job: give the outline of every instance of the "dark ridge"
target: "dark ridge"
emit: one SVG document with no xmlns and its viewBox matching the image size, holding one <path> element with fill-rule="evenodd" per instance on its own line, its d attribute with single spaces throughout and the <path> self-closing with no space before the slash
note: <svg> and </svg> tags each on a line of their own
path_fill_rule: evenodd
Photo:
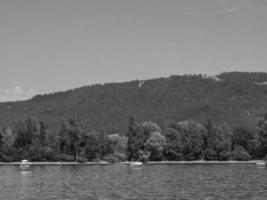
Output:
<svg viewBox="0 0 267 200">
<path fill-rule="evenodd" d="M 259 72 L 231 72 L 227 73 L 223 73 L 213 77 L 209 77 L 201 75 L 174 75 L 167 78 L 160 78 L 141 81 L 137 80 L 123 83 L 117 83 L 97 84 L 52 94 L 38 95 L 27 101 L 0 103 L 0 124 L 2 127 L 11 126 L 20 119 L 24 119 L 28 116 L 33 116 L 39 119 L 47 122 L 49 127 L 53 130 L 57 129 L 62 121 L 74 116 L 81 116 L 86 127 L 91 130 L 103 130 L 108 132 L 115 128 L 124 133 L 126 130 L 128 120 L 130 116 L 134 116 L 138 120 L 143 121 L 150 120 L 154 121 L 161 125 L 168 121 L 195 120 L 202 123 L 208 118 L 212 119 L 217 124 L 228 123 L 233 126 L 244 125 L 248 127 L 255 127 L 258 117 L 267 111 L 267 86 L 256 84 L 267 81 L 267 73 Z"/>
</svg>

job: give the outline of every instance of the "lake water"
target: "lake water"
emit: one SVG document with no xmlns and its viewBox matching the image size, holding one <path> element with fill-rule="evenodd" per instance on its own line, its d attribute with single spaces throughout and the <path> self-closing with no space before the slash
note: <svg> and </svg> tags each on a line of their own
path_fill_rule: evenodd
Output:
<svg viewBox="0 0 267 200">
<path fill-rule="evenodd" d="M 141 169 L 131 169 L 127 164 L 117 164 L 115 165 L 38 165 L 32 166 L 31 172 L 21 172 L 18 166 L 14 165 L 0 165 L 0 200 L 41 200 L 45 199 L 50 200 L 54 199 L 75 200 L 82 200 L 97 199 L 101 200 L 134 199 L 138 200 L 147 199 L 147 200 L 188 199 L 196 200 L 201 199 L 207 200 L 228 199 L 244 199 L 267 200 L 267 170 L 264 168 L 258 168 L 253 164 L 159 164 L 146 166 Z"/>
</svg>

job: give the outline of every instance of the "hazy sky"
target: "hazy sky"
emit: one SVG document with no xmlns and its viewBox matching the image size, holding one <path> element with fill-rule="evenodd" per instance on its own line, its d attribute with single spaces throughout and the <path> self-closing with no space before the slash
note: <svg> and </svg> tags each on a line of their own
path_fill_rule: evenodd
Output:
<svg viewBox="0 0 267 200">
<path fill-rule="evenodd" d="M 73 88 L 94 83 L 113 82 L 168 76 L 174 74 L 197 73 L 215 74 L 225 71 L 267 71 L 267 0 L 94 0 L 0 0 L 0 101 L 28 98 L 37 93 L 46 93 Z"/>
</svg>

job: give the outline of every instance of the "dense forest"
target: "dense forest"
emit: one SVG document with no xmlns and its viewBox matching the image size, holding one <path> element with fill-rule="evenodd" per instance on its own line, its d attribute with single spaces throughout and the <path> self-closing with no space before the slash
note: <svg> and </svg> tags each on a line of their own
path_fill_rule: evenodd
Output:
<svg viewBox="0 0 267 200">
<path fill-rule="evenodd" d="M 196 75 L 175 75 L 168 78 L 162 78 L 143 81 L 138 80 L 130 82 L 92 85 L 67 91 L 44 95 L 38 95 L 27 101 L 0 103 L 0 161 L 18 161 L 25 158 L 34 161 L 77 161 L 81 162 L 105 160 L 111 162 L 131 160 L 155 161 L 168 160 L 239 160 L 262 159 L 267 153 L 267 115 L 263 115 L 267 110 L 267 73 L 250 73 L 232 72 L 230 73 L 223 73 L 216 76 Z"/>
<path fill-rule="evenodd" d="M 60 130 L 62 121 L 74 117 L 79 117 L 87 130 L 110 134 L 117 131 L 123 134 L 127 132 L 127 125 L 129 116 L 135 116 L 137 121 L 143 121 L 150 120 L 155 122 L 162 127 L 166 121 L 179 121 L 192 120 L 204 124 L 208 118 L 212 119 L 214 124 L 218 126 L 226 122 L 231 126 L 244 126 L 249 129 L 255 129 L 259 118 L 267 109 L 267 73 L 254 73 L 233 72 L 229 73 L 223 73 L 216 76 L 196 75 L 174 75 L 168 78 L 161 78 L 141 81 L 139 80 L 129 82 L 119 83 L 98 84 L 52 94 L 38 95 L 27 101 L 0 103 L 0 127 L 14 127 L 18 120 L 23 120 L 29 116 L 33 116 L 43 121 L 45 121 L 50 131 L 56 132 Z"/>
<path fill-rule="evenodd" d="M 216 127 L 210 119 L 204 125 L 194 121 L 166 122 L 162 128 L 157 124 L 150 121 L 140 122 L 136 121 L 134 117 L 130 117 L 127 125 L 128 129 L 124 136 L 119 133 L 115 133 L 108 135 L 103 132 L 91 132 L 86 130 L 81 122 L 83 120 L 76 118 L 72 118 L 61 124 L 60 132 L 49 132 L 45 123 L 36 119 L 29 117 L 26 120 L 18 122 L 13 130 L 4 128 L 0 132 L 0 161 L 8 162 L 21 160 L 25 158 L 32 161 L 75 161 L 79 162 L 96 161 L 103 161 L 114 162 L 136 160 L 145 162 L 150 161 L 154 161 L 207 160 L 240 160 L 261 159 L 265 158 L 267 151 L 267 114 L 259 119 L 256 130 L 251 130 L 243 126 L 231 127 L 225 123 Z"/>
</svg>

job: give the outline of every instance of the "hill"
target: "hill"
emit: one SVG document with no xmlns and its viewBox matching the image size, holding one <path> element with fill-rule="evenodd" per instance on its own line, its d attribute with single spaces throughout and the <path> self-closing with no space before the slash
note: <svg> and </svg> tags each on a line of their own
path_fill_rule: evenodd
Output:
<svg viewBox="0 0 267 200">
<path fill-rule="evenodd" d="M 79 116 L 83 121 L 87 129 L 92 130 L 103 130 L 109 132 L 116 130 L 122 131 L 122 133 L 126 131 L 128 120 L 130 116 L 134 116 L 138 120 L 142 121 L 151 120 L 156 122 L 162 126 L 169 121 L 178 121 L 190 119 L 203 123 L 208 119 L 212 119 L 215 124 L 228 123 L 233 126 L 244 125 L 250 127 L 254 127 L 258 117 L 267 112 L 267 73 L 258 73 L 230 72 L 211 77 L 199 75 L 175 75 L 168 78 L 161 78 L 142 81 L 135 81 L 119 83 L 98 84 L 79 88 L 63 92 L 59 92 L 52 94 L 38 95 L 27 101 L 0 103 L 0 124 L 2 127 L 11 126 L 20 119 L 24 119 L 28 116 L 34 116 L 48 123 L 51 130 L 57 129 L 62 121 L 74 116 Z"/>
</svg>

